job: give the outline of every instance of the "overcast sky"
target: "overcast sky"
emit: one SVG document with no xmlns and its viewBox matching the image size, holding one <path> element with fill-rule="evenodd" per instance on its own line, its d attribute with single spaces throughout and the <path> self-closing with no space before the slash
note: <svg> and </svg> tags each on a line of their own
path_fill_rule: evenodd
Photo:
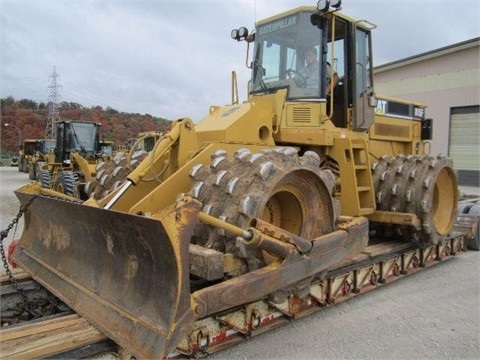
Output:
<svg viewBox="0 0 480 360">
<path fill-rule="evenodd" d="M 231 99 L 231 73 L 234 69 L 238 73 L 240 99 L 244 101 L 249 73 L 245 65 L 246 44 L 230 39 L 230 31 L 243 25 L 252 30 L 256 21 L 301 5 L 316 5 L 315 0 L 242 0 L 132 0 L 114 1 L 0 0 L 1 26 L 1 98 L 12 96 L 18 100 L 24 98 L 47 103 L 49 79 L 55 65 L 59 78 L 61 101 L 74 102 L 89 107 L 93 105 L 109 106 L 120 111 L 146 113 L 172 120 L 187 116 L 197 122 L 207 115 L 209 106 L 228 104 Z M 479 36 L 480 0 L 344 0 L 342 11 L 355 18 L 368 20 L 378 25 L 374 32 L 374 65 L 379 65 L 474 38 Z"/>
</svg>

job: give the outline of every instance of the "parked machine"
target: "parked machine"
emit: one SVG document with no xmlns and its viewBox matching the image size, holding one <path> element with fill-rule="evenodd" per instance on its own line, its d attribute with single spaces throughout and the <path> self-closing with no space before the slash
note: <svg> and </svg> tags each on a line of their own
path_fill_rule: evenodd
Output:
<svg viewBox="0 0 480 360">
<path fill-rule="evenodd" d="M 112 156 L 110 160 L 98 164 L 96 168 L 96 176 L 85 184 L 84 190 L 86 195 L 94 198 L 98 200 L 106 196 L 126 181 L 127 175 L 131 172 L 143 161 L 150 151 L 154 149 L 155 145 L 162 136 L 162 133 L 158 131 L 140 132 L 136 138 L 130 139 L 126 142 L 129 146 L 117 150 Z"/>
<path fill-rule="evenodd" d="M 55 147 L 55 139 L 36 139 L 34 148 L 33 155 L 29 156 L 27 162 L 28 171 L 29 175 L 29 179 L 34 180 L 39 180 L 40 172 L 43 166 L 47 162 L 54 162 L 53 156 Z"/>
<path fill-rule="evenodd" d="M 19 172 L 23 172 L 28 173 L 29 171 L 29 162 L 31 162 L 32 157 L 35 155 L 37 139 L 25 139 L 21 145 L 20 146 L 18 154 L 18 168 Z"/>
<path fill-rule="evenodd" d="M 57 123 L 57 135 L 54 148 L 49 152 L 44 155 L 44 160 L 37 169 L 39 184 L 42 188 L 51 189 L 66 195 L 85 199 L 87 198 L 83 189 L 85 183 L 95 177 L 97 164 L 109 159 L 111 154 L 103 152 L 106 144 L 99 141 L 99 129 L 100 125 L 96 123 L 83 121 L 61 121 Z M 111 144 L 106 143 L 109 147 L 111 150 Z"/>
<path fill-rule="evenodd" d="M 392 274 L 407 273 L 435 248 L 439 255 L 458 247 L 449 241 L 457 212 L 458 195 L 456 174 L 451 159 L 427 154 L 432 122 L 425 118 L 425 105 L 376 95 L 373 88 L 371 22 L 354 20 L 338 11 L 338 2 L 320 1 L 318 7 L 300 7 L 258 22 L 253 33 L 242 27 L 231 32 L 234 39 L 254 45 L 248 99 L 241 103 L 234 95 L 231 105 L 210 107 L 208 116 L 195 125 L 189 118 L 178 119 L 139 166 L 128 175 L 128 180 L 100 199 L 78 200 L 43 193 L 36 183 L 15 191 L 23 205 L 37 195 L 26 211 L 26 227 L 12 258 L 26 271 L 99 329 L 137 358 L 161 358 L 171 353 L 197 357 L 216 350 L 234 333 L 248 337 L 280 316 L 291 320 L 300 311 L 333 303 L 335 294 L 351 292 L 353 280 L 376 285 L 384 265 L 367 265 L 369 258 L 349 263 L 349 275 L 338 283 L 323 285 L 326 272 L 348 262 L 368 246 L 370 236 L 375 236 L 377 244 L 388 240 L 395 260 L 388 264 Z M 82 171 L 85 181 L 93 171 L 76 157 L 94 157 L 96 124 L 61 124 L 56 172 L 58 183 L 67 181 L 66 172 L 74 184 Z M 308 78 L 300 71 L 305 65 L 305 50 L 315 48 L 318 55 L 318 77 Z M 340 78 L 334 90 L 328 93 L 329 62 Z M 389 259 L 385 251 L 381 261 Z"/>
</svg>

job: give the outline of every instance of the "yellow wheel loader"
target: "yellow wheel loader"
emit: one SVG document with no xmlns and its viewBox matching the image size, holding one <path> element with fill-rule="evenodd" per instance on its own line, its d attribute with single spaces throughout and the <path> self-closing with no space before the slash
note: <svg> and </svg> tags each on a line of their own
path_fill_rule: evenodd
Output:
<svg viewBox="0 0 480 360">
<path fill-rule="evenodd" d="M 49 160 L 54 152 L 55 146 L 55 139 L 36 139 L 35 142 L 35 146 L 33 155 L 28 159 L 28 171 L 30 180 L 39 180 L 40 176 L 40 172 L 43 167 Z"/>
<path fill-rule="evenodd" d="M 38 164 L 35 177 L 39 180 L 34 186 L 53 190 L 65 195 L 83 199 L 85 200 L 89 197 L 85 193 L 84 188 L 85 184 L 95 178 L 97 165 L 109 159 L 110 157 L 111 143 L 107 142 L 101 142 L 99 139 L 99 132 L 100 124 L 85 121 L 70 120 L 66 121 L 60 121 L 56 123 L 57 133 L 54 147 L 44 155 L 44 161 Z"/>
<path fill-rule="evenodd" d="M 35 139 L 25 139 L 21 145 L 19 151 L 18 155 L 19 160 L 18 167 L 19 172 L 22 172 L 29 173 L 29 162 L 30 164 L 32 158 L 34 157 L 36 149 L 36 144 L 37 140 Z"/>
<path fill-rule="evenodd" d="M 242 27 L 231 32 L 232 39 L 247 42 L 247 62 L 252 72 L 247 101 L 239 102 L 234 81 L 231 105 L 210 107 L 209 115 L 197 124 L 186 118 L 177 120 L 138 167 L 129 174 L 126 181 L 103 198 L 82 200 L 41 190 L 33 183 L 15 191 L 23 205 L 36 196 L 26 211 L 26 227 L 12 258 L 39 282 L 138 359 L 181 355 L 200 356 L 217 350 L 235 333 L 246 337 L 261 332 L 279 316 L 290 319 L 302 311 L 332 303 L 339 292 L 348 294 L 360 280 L 374 287 L 383 272 L 374 265 L 365 273 L 355 268 L 366 262 L 350 262 L 366 248 L 371 235 L 380 243 L 386 241 L 397 257 L 408 247 L 412 253 L 389 265 L 395 275 L 416 268 L 435 245 L 440 255 L 458 246 L 446 247 L 456 215 L 458 195 L 456 174 L 451 159 L 427 154 L 432 122 L 425 118 L 425 105 L 375 95 L 373 83 L 371 23 L 352 19 L 338 11 L 338 2 L 320 2 L 317 7 L 299 7 L 258 22 L 253 33 Z M 354 274 L 336 283 L 322 284 L 326 273 L 347 262 Z M 317 72 L 308 76 L 301 73 L 306 63 L 306 49 L 314 49 L 317 55 Z M 330 68 L 339 76 L 335 87 L 327 80 L 333 78 Z"/>
</svg>

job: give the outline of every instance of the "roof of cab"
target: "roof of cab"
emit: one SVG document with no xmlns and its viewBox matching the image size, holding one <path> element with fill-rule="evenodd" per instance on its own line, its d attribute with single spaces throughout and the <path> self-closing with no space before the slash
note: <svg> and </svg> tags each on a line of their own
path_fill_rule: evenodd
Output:
<svg viewBox="0 0 480 360">
<path fill-rule="evenodd" d="M 291 15 L 301 12 L 306 12 L 315 13 L 319 12 L 315 6 L 300 6 L 277 14 L 264 19 L 260 20 L 256 22 L 256 26 L 262 25 L 285 17 Z M 359 27 L 369 30 L 370 28 L 362 25 L 362 20 L 358 21 L 339 11 L 333 11 L 326 14 L 332 14 L 341 18 L 349 22 L 356 22 Z"/>
</svg>

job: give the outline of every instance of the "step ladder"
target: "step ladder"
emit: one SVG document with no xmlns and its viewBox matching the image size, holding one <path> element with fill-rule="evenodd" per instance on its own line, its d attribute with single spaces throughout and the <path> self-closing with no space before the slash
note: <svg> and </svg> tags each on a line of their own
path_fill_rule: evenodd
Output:
<svg viewBox="0 0 480 360">
<path fill-rule="evenodd" d="M 334 140 L 334 146 L 330 154 L 338 163 L 340 171 L 340 197 L 341 201 L 342 215 L 353 216 L 363 216 L 371 214 L 375 211 L 375 199 L 371 169 L 366 141 L 361 139 L 338 138 Z"/>
</svg>

